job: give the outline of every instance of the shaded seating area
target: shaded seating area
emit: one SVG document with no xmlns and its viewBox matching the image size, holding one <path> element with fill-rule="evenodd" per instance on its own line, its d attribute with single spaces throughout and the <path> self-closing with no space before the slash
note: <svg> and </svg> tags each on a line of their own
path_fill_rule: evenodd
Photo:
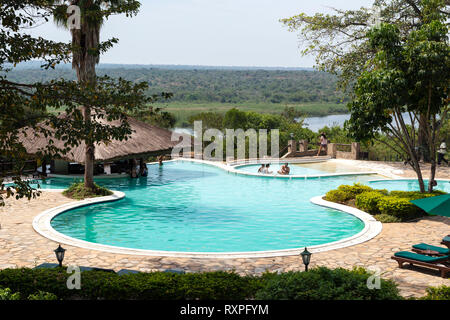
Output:
<svg viewBox="0 0 450 320">
<path fill-rule="evenodd" d="M 122 141 L 114 140 L 107 143 L 99 143 L 95 145 L 95 175 L 106 175 L 128 173 L 135 172 L 139 163 L 142 171 L 146 160 L 150 157 L 156 157 L 162 155 L 170 154 L 172 150 L 180 141 L 172 141 L 172 131 L 154 126 L 128 116 L 127 120 L 131 128 L 132 133 L 127 140 Z M 81 144 L 73 148 L 66 154 L 58 158 L 50 159 L 41 159 L 43 164 L 41 175 L 47 176 L 47 164 L 51 164 L 50 167 L 51 174 L 62 175 L 82 175 L 84 170 L 85 156 L 85 143 Z M 51 139 L 53 142 L 53 146 L 60 149 L 65 148 L 65 142 L 50 136 L 36 135 L 34 129 L 30 128 L 25 128 L 23 133 L 19 135 L 19 140 L 23 145 L 30 156 L 37 158 L 50 144 Z M 103 122 L 111 126 L 120 125 L 119 121 L 108 121 L 105 119 L 97 119 L 96 122 Z M 65 113 L 60 117 L 68 117 Z M 43 124 L 39 124 L 43 127 L 48 128 Z"/>
</svg>

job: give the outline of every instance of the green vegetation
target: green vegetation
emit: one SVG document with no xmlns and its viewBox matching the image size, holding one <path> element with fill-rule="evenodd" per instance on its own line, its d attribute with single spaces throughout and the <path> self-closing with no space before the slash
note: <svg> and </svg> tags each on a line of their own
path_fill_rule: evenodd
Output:
<svg viewBox="0 0 450 320">
<path fill-rule="evenodd" d="M 422 217 L 427 215 L 427 213 L 409 201 L 414 200 L 442 195 L 444 192 L 437 190 L 426 194 L 413 191 L 409 192 L 405 191 L 391 191 L 374 189 L 360 184 L 354 184 L 353 186 L 347 185 L 340 185 L 338 189 L 329 191 L 326 195 L 325 200 L 343 204 L 353 206 L 374 216 L 379 221 L 386 223 L 399 222 L 403 222 Z"/>
<path fill-rule="evenodd" d="M 108 196 L 113 194 L 113 192 L 109 190 L 94 183 L 94 188 L 86 188 L 84 182 L 75 182 L 66 190 L 63 193 L 66 197 L 77 200 L 82 200 L 88 198 L 92 198 L 99 197 Z"/>
<path fill-rule="evenodd" d="M 268 274 L 264 275 L 264 281 L 261 288 L 256 294 L 256 299 L 267 300 L 397 300 L 402 299 L 394 282 L 393 281 L 381 279 L 381 290 L 369 290 L 367 284 L 367 279 L 372 275 L 362 268 L 356 268 L 351 271 L 341 268 L 332 270 L 324 267 L 320 267 L 306 272 L 290 272 L 277 275 L 273 274 Z"/>
<path fill-rule="evenodd" d="M 314 71 L 249 70 L 186 70 L 182 69 L 174 70 L 162 68 L 111 68 L 99 66 L 98 71 L 99 76 L 107 75 L 114 78 L 121 78 L 134 82 L 145 82 L 149 83 L 148 93 L 173 92 L 172 102 L 189 105 L 196 104 L 206 104 L 219 105 L 223 104 L 234 105 L 260 104 L 267 105 L 301 105 L 306 104 L 323 105 L 330 104 L 334 105 L 340 104 L 345 108 L 345 102 L 336 91 L 336 77 L 326 73 Z M 46 82 L 61 78 L 68 80 L 75 80 L 75 74 L 68 68 L 59 68 L 55 70 L 44 71 L 37 69 L 19 69 L 9 73 L 8 78 L 12 81 L 20 81 L 30 83 L 38 81 Z"/>
<path fill-rule="evenodd" d="M 63 268 L 51 269 L 8 269 L 0 271 L 0 286 L 7 287 L 18 294 L 14 297 L 42 297 L 50 300 L 56 297 L 63 300 L 79 299 L 102 300 L 240 300 L 260 299 L 339 300 L 345 299 L 354 300 L 369 300 L 402 299 L 394 282 L 381 279 L 381 290 L 370 290 L 367 286 L 367 279 L 372 275 L 362 268 L 353 270 L 339 269 L 331 270 L 320 266 L 307 272 L 291 272 L 283 274 L 266 273 L 261 276 L 241 276 L 232 272 L 191 273 L 186 274 L 164 273 L 160 272 L 132 274 L 120 276 L 116 274 L 97 271 L 89 271 L 81 273 L 82 281 L 81 290 L 68 290 L 66 283 L 69 275 Z"/>
<path fill-rule="evenodd" d="M 444 300 L 449 301 L 450 299 L 450 286 L 447 286 L 443 285 L 439 287 L 433 287 L 427 288 L 427 295 L 421 299 L 425 300 Z"/>
</svg>

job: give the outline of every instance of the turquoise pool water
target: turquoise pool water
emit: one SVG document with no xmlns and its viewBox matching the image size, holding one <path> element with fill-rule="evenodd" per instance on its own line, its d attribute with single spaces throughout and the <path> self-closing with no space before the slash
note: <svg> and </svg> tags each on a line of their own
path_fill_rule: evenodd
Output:
<svg viewBox="0 0 450 320">
<path fill-rule="evenodd" d="M 316 169 L 298 166 L 299 165 L 289 164 L 290 170 L 290 175 L 310 176 L 317 175 L 325 174 L 328 172 L 324 172 Z M 258 169 L 262 166 L 260 165 L 245 165 L 243 166 L 237 166 L 236 169 L 237 170 L 248 173 L 258 173 Z M 270 165 L 269 169 L 273 174 L 277 174 L 277 172 L 281 170 L 281 166 L 285 164 L 283 162 L 279 164 L 274 163 Z"/>
<path fill-rule="evenodd" d="M 312 197 L 324 194 L 331 189 L 343 184 L 351 184 L 357 181 L 366 183 L 374 177 L 361 176 L 287 180 L 235 175 L 211 166 L 186 162 L 169 162 L 162 167 L 149 165 L 149 177 L 134 180 L 125 178 L 117 179 L 99 180 L 98 183 L 112 189 L 125 192 L 127 197 L 117 202 L 101 204 L 80 208 L 61 214 L 51 222 L 54 229 L 71 237 L 91 242 L 115 246 L 151 250 L 194 252 L 243 252 L 287 249 L 322 244 L 347 238 L 360 232 L 364 227 L 362 221 L 350 215 L 337 211 L 316 206 L 309 202 Z M 48 179 L 40 186 L 44 188 L 66 188 L 73 180 L 60 179 Z M 376 187 L 407 190 L 415 186 L 408 182 L 376 183 Z M 450 192 L 450 183 L 441 183 L 440 188 Z"/>
</svg>

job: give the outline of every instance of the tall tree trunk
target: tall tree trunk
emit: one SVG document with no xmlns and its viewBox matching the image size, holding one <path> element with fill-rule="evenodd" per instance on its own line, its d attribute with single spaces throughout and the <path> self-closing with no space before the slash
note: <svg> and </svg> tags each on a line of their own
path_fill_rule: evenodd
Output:
<svg viewBox="0 0 450 320">
<path fill-rule="evenodd" d="M 80 50 L 74 53 L 72 64 L 77 73 L 78 82 L 82 85 L 95 85 L 96 81 L 96 65 L 99 59 L 98 55 L 92 54 L 93 50 L 98 48 L 100 40 L 100 26 L 85 21 L 81 24 L 81 30 L 72 29 L 72 42 Z M 90 189 L 94 188 L 94 176 L 95 154 L 95 147 L 94 142 L 89 140 L 86 137 L 85 143 L 86 147 L 85 152 L 85 171 L 84 173 L 85 187 Z M 86 127 L 91 127 L 92 117 L 91 106 L 83 106 L 83 115 Z"/>
<path fill-rule="evenodd" d="M 431 159 L 431 155 L 429 153 L 430 148 L 427 137 L 426 132 L 429 128 L 425 127 L 429 125 L 425 115 L 421 114 L 419 118 L 418 140 L 419 152 L 420 155 L 418 160 L 422 159 L 425 162 L 429 163 Z"/>
<path fill-rule="evenodd" d="M 416 173 L 417 174 L 420 191 L 421 193 L 425 193 L 427 191 L 426 190 L 419 162 L 418 157 L 414 150 L 411 150 L 410 153 L 411 160 L 410 164 L 413 169 Z"/>
</svg>

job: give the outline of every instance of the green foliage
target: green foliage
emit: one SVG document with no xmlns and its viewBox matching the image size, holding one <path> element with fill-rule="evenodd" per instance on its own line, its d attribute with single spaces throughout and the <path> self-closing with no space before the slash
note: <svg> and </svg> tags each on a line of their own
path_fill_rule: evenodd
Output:
<svg viewBox="0 0 450 320">
<path fill-rule="evenodd" d="M 340 190 L 344 192 L 348 195 L 348 199 L 355 199 L 356 195 L 360 194 L 364 192 L 372 191 L 373 189 L 365 185 L 359 183 L 355 183 L 355 184 L 351 186 L 349 185 L 342 185 L 338 187 L 338 190 Z"/>
<path fill-rule="evenodd" d="M 345 204 L 344 203 L 351 199 L 347 193 L 341 190 L 329 190 L 331 191 L 327 192 L 325 199 L 328 201 Z"/>
<path fill-rule="evenodd" d="M 450 299 L 450 286 L 447 286 L 443 285 L 439 287 L 431 287 L 427 288 L 426 292 L 427 292 L 426 296 L 423 297 L 422 300 L 444 300 L 449 301 Z"/>
<path fill-rule="evenodd" d="M 224 300 L 252 298 L 258 287 L 259 281 L 255 278 L 247 276 L 240 276 L 234 273 L 220 272 L 183 274 L 165 273 L 160 272 L 132 274 L 120 276 L 116 274 L 96 271 L 82 272 L 82 290 L 67 290 L 66 282 L 69 275 L 62 269 L 33 270 L 29 269 L 8 269 L 0 271 L 0 285 L 7 285 L 13 290 L 21 292 L 25 296 L 33 295 L 36 291 L 43 291 L 51 293 L 61 299 L 90 299 L 95 300 L 99 299 L 116 300 L 178 300 L 182 299 L 193 300 Z"/>
<path fill-rule="evenodd" d="M 267 112 L 274 112 L 273 107 L 278 107 L 282 112 L 286 105 L 307 106 L 311 104 L 329 106 L 329 112 L 343 113 L 348 111 L 345 104 L 348 100 L 335 91 L 337 77 L 326 73 L 314 71 L 278 70 L 225 70 L 215 69 L 199 70 L 164 67 L 139 67 L 99 65 L 97 70 L 100 76 L 107 75 L 114 78 L 122 78 L 129 81 L 136 82 L 144 81 L 149 83 L 148 95 L 157 92 L 174 92 L 172 102 L 188 109 L 205 104 L 204 112 L 210 111 L 212 105 L 238 105 L 261 104 L 267 105 Z M 11 72 L 8 76 L 11 81 L 19 81 L 27 83 L 41 81 L 48 82 L 56 79 L 75 80 L 76 78 L 69 68 L 58 68 L 54 70 L 42 71 L 30 67 L 26 69 L 19 69 Z M 314 108 L 306 110 L 316 115 Z"/>
<path fill-rule="evenodd" d="M 13 300 L 20 300 L 20 293 L 12 293 L 10 289 L 8 288 L 4 289 L 0 288 L 0 301 Z"/>
<path fill-rule="evenodd" d="M 400 218 L 393 215 L 387 214 L 377 214 L 375 217 L 377 221 L 379 221 L 383 223 L 399 223 L 404 221 Z"/>
<path fill-rule="evenodd" d="M 448 40 L 448 27 L 445 23 L 446 17 L 442 10 L 447 5 L 442 1 L 423 1 L 416 7 L 421 13 L 422 22 L 405 36 L 397 24 L 384 23 L 370 30 L 367 34 L 369 49 L 376 54 L 365 66 L 354 87 L 355 99 L 348 105 L 352 116 L 346 124 L 353 138 L 359 141 L 377 139 L 382 131 L 389 139 L 384 143 L 401 156 L 408 155 L 408 161 L 417 174 L 421 192 L 426 192 L 421 172 L 419 160 L 421 154 L 430 158 L 433 163 L 436 159 L 436 146 L 440 141 L 440 126 L 445 122 L 448 109 L 448 87 L 450 71 L 450 48 Z M 405 113 L 412 123 L 411 127 L 405 124 Z M 435 166 L 431 166 L 430 176 L 435 176 Z M 434 189 L 431 183 L 428 187 L 429 193 Z"/>
<path fill-rule="evenodd" d="M 68 189 L 63 192 L 63 195 L 72 199 L 78 200 L 82 200 L 88 198 L 101 197 L 108 196 L 113 194 L 113 192 L 94 183 L 94 189 L 86 188 L 84 182 L 78 182 L 72 184 Z"/>
<path fill-rule="evenodd" d="M 291 272 L 282 274 L 266 273 L 259 277 L 247 276 L 241 276 L 231 272 L 187 273 L 189 274 L 160 273 L 162 272 L 132 274 L 120 276 L 116 274 L 96 271 L 82 272 L 82 290 L 67 290 L 66 281 L 69 276 L 64 269 L 6 269 L 0 271 L 0 285 L 6 286 L 32 299 L 44 299 L 51 300 L 57 298 L 64 300 L 76 299 L 105 300 L 223 300 L 266 299 L 320 299 L 324 300 L 335 299 L 368 300 L 401 299 L 395 284 L 391 281 L 381 279 L 381 290 L 368 290 L 367 285 L 367 280 L 370 274 L 363 269 L 355 269 L 351 271 L 343 269 L 331 270 L 323 267 L 314 269 L 308 272 Z"/>
<path fill-rule="evenodd" d="M 404 221 L 426 215 L 424 211 L 410 202 L 407 198 L 401 198 L 393 196 L 385 196 L 378 201 L 378 208 L 381 214 L 391 215 L 400 219 Z"/>
<path fill-rule="evenodd" d="M 381 290 L 370 290 L 367 286 L 367 280 L 371 275 L 363 269 L 355 269 L 351 271 L 342 268 L 331 270 L 323 267 L 319 267 L 306 272 L 290 272 L 278 275 L 269 274 L 265 275 L 266 279 L 262 284 L 262 289 L 257 292 L 256 299 L 265 300 L 389 300 L 398 300 L 402 299 L 395 284 L 391 281 L 385 280 L 381 280 Z"/>
<path fill-rule="evenodd" d="M 379 209 L 378 206 L 379 201 L 385 196 L 381 193 L 376 191 L 370 191 L 368 192 L 364 192 L 356 196 L 355 200 L 355 205 L 360 209 L 364 211 L 373 215 L 381 214 Z"/>
<path fill-rule="evenodd" d="M 58 300 L 57 296 L 51 293 L 40 291 L 38 293 L 34 294 L 28 296 L 28 300 L 33 301 L 51 301 Z"/>
<path fill-rule="evenodd" d="M 353 186 L 347 185 L 341 185 L 337 189 L 328 191 L 325 200 L 344 204 L 348 204 L 355 199 L 355 206 L 359 209 L 375 216 L 376 220 L 386 223 L 401 222 L 428 215 L 427 213 L 409 201 L 446 194 L 443 191 L 436 190 L 431 193 L 422 193 L 414 191 L 395 191 L 389 192 L 386 190 L 373 189 L 367 186 L 359 184 L 354 184 Z"/>
</svg>

